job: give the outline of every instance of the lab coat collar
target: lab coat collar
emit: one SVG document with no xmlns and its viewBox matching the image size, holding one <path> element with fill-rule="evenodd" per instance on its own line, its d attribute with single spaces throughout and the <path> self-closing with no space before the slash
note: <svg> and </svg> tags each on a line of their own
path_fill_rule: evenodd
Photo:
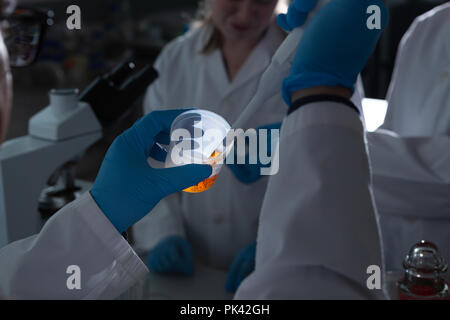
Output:
<svg viewBox="0 0 450 320">
<path fill-rule="evenodd" d="M 263 38 L 253 50 L 250 54 L 246 61 L 237 74 L 231 85 L 231 90 L 233 90 L 240 87 L 248 81 L 257 76 L 261 75 L 269 65 L 272 57 L 276 50 L 283 40 L 282 32 L 276 25 L 276 24 L 272 22 Z"/>
<path fill-rule="evenodd" d="M 232 82 L 230 82 L 228 76 L 222 54 L 221 50 L 217 49 L 205 56 L 208 71 L 211 75 L 210 79 L 214 79 L 218 88 L 220 88 L 223 93 L 222 99 L 241 87 L 247 82 L 260 75 L 269 66 L 272 57 L 275 52 L 284 39 L 284 35 L 274 21 L 269 27 L 261 41 L 258 44 L 252 51 L 244 64 L 238 72 Z M 197 51 L 199 55 L 209 39 L 213 27 L 207 27 L 201 39 L 203 40 L 198 42 Z"/>
</svg>

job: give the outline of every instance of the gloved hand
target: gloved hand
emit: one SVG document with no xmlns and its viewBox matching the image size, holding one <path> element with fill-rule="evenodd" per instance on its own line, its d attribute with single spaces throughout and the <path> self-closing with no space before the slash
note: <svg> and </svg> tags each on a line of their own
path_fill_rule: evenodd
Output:
<svg viewBox="0 0 450 320">
<path fill-rule="evenodd" d="M 298 47 L 291 69 L 289 77 L 284 80 L 282 88 L 284 101 L 289 105 L 291 104 L 291 93 L 297 90 L 317 86 L 343 86 L 353 91 L 357 76 L 362 70 L 366 62 L 376 46 L 378 40 L 388 21 L 388 12 L 382 0 L 332 0 L 320 10 L 307 26 Z M 367 26 L 367 21 L 370 16 L 367 12 L 368 6 L 377 5 L 380 9 L 381 29 L 370 30 Z M 292 5 L 304 2 L 301 0 L 295 0 Z"/>
<path fill-rule="evenodd" d="M 310 11 L 314 9 L 317 4 L 318 0 L 294 0 L 288 9 L 288 14 L 281 14 L 277 16 L 277 22 L 280 27 L 286 31 L 290 31 L 295 28 L 302 26 L 305 22 L 307 18 Z"/>
<path fill-rule="evenodd" d="M 228 275 L 225 288 L 227 292 L 235 292 L 238 288 L 240 284 L 250 273 L 254 271 L 255 266 L 256 246 L 256 242 L 254 242 L 238 253 L 234 260 L 230 269 Z"/>
<path fill-rule="evenodd" d="M 116 138 L 110 147 L 104 159 L 99 172 L 90 193 L 97 204 L 118 231 L 122 233 L 148 213 L 161 199 L 170 194 L 179 191 L 196 184 L 211 175 L 212 171 L 211 166 L 194 164 L 164 169 L 154 169 L 148 165 L 147 158 L 158 149 L 155 142 L 159 141 L 167 143 L 170 132 L 170 126 L 172 122 L 178 115 L 187 110 L 169 110 L 152 112 L 135 123 L 132 127 Z"/>
<path fill-rule="evenodd" d="M 190 245 L 182 236 L 169 236 L 158 243 L 156 247 L 149 252 L 147 258 L 147 264 L 150 270 L 159 273 L 182 273 L 189 276 L 192 276 L 194 272 L 193 253 Z"/>
<path fill-rule="evenodd" d="M 275 123 L 259 127 L 256 129 L 257 133 L 257 164 L 250 164 L 250 157 L 248 153 L 245 156 L 245 164 L 238 164 L 237 161 L 236 149 L 233 149 L 234 154 L 235 158 L 233 164 L 227 164 L 228 168 L 232 171 L 236 178 L 243 183 L 248 184 L 254 183 L 262 177 L 261 172 L 261 168 L 266 167 L 270 167 L 271 163 L 266 164 L 262 164 L 260 160 L 259 153 L 259 145 L 260 143 L 259 130 L 263 129 L 267 129 L 267 156 L 272 157 L 271 129 L 281 129 L 281 123 Z"/>
</svg>

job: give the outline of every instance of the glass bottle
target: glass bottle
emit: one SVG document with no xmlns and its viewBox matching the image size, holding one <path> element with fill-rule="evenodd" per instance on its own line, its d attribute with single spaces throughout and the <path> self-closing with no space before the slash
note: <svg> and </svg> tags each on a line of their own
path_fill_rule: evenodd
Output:
<svg viewBox="0 0 450 320">
<path fill-rule="evenodd" d="M 411 248 L 403 263 L 405 271 L 404 276 L 398 283 L 398 296 L 400 300 L 433 300 L 450 299 L 448 285 L 442 275 L 446 272 L 448 266 L 437 247 L 434 243 L 428 241 L 422 240 Z"/>
</svg>

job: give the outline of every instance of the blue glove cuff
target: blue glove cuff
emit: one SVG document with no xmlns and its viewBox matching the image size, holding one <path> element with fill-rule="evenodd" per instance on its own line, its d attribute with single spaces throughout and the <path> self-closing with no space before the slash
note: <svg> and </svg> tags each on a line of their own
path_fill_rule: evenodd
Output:
<svg viewBox="0 0 450 320">
<path fill-rule="evenodd" d="M 283 99 L 288 106 L 292 105 L 291 104 L 291 95 L 294 91 L 307 88 L 319 86 L 342 86 L 350 89 L 353 95 L 354 89 L 354 85 L 355 81 L 351 81 L 342 79 L 327 73 L 309 72 L 304 72 L 296 75 L 291 75 L 285 79 L 282 84 L 282 95 Z"/>
</svg>

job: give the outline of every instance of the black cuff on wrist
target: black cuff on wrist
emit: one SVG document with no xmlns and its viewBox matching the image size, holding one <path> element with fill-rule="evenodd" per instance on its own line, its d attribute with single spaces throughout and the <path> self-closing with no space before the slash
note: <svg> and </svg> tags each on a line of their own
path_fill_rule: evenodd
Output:
<svg viewBox="0 0 450 320">
<path fill-rule="evenodd" d="M 360 110 L 356 107 L 352 101 L 346 98 L 340 96 L 334 95 L 311 95 L 303 98 L 298 99 L 291 104 L 291 106 L 288 111 L 288 115 L 305 105 L 311 103 L 318 102 L 322 102 L 329 101 L 334 102 L 341 103 L 349 107 L 359 114 L 360 114 Z"/>
</svg>

